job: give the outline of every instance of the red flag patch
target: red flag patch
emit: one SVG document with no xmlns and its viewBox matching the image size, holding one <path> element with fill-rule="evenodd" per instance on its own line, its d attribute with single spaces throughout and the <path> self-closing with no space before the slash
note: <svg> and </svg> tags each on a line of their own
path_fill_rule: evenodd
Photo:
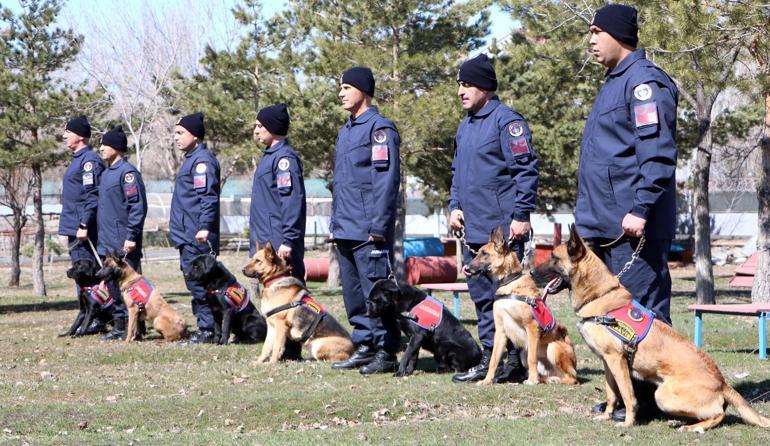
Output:
<svg viewBox="0 0 770 446">
<path fill-rule="evenodd" d="M 389 161 L 388 146 L 386 145 L 379 144 L 372 146 L 372 153 L 371 160 L 372 162 L 383 161 Z"/>
<path fill-rule="evenodd" d="M 206 176 L 205 174 L 203 175 L 194 175 L 194 187 L 197 188 L 201 188 L 206 187 Z"/>
<path fill-rule="evenodd" d="M 124 184 L 124 191 L 126 196 L 128 197 L 132 197 L 138 194 L 138 188 L 136 184 L 134 183 L 130 183 L 132 184 Z"/>
<path fill-rule="evenodd" d="M 529 154 L 530 150 L 527 142 L 525 136 L 520 136 L 522 137 L 515 138 L 510 141 L 510 147 L 511 153 L 515 156 L 519 156 L 525 154 Z"/>
<path fill-rule="evenodd" d="M 281 172 L 276 175 L 277 186 L 279 188 L 288 188 L 292 186 L 291 180 L 291 176 L 290 172 Z"/>
<path fill-rule="evenodd" d="M 650 125 L 658 124 L 658 118 L 657 109 L 655 101 L 651 102 L 637 105 L 634 107 L 635 123 L 636 127 L 638 128 Z"/>
</svg>

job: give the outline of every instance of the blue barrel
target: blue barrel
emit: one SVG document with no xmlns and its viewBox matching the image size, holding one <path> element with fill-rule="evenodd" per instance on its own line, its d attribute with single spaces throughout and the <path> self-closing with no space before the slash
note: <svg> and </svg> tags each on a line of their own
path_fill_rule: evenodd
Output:
<svg viewBox="0 0 770 446">
<path fill-rule="evenodd" d="M 404 238 L 404 258 L 405 260 L 411 257 L 442 256 L 444 256 L 444 247 L 440 239 L 435 237 L 426 237 L 422 238 Z"/>
</svg>

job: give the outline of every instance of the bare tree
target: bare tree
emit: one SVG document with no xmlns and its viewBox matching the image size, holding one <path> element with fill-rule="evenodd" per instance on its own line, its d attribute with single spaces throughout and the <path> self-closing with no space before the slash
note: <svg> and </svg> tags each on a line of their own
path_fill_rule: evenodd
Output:
<svg viewBox="0 0 770 446">
<path fill-rule="evenodd" d="M 28 220 L 28 216 L 25 211 L 26 204 L 32 192 L 32 176 L 28 167 L 8 165 L 0 169 L 0 185 L 2 189 L 0 196 L 0 205 L 6 206 L 11 210 L 10 223 L 13 232 L 11 250 L 11 272 L 7 286 L 18 286 L 20 282 L 20 276 L 21 270 L 19 261 L 22 235 L 22 231 Z"/>
</svg>

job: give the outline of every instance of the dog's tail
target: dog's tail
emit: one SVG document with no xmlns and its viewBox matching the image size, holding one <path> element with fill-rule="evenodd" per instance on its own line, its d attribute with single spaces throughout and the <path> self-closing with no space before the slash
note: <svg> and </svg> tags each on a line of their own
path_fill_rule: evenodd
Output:
<svg viewBox="0 0 770 446">
<path fill-rule="evenodd" d="M 770 420 L 756 412 L 742 396 L 728 384 L 724 382 L 722 390 L 722 393 L 727 402 L 735 407 L 744 421 L 750 424 L 766 428 L 770 428 Z"/>
</svg>

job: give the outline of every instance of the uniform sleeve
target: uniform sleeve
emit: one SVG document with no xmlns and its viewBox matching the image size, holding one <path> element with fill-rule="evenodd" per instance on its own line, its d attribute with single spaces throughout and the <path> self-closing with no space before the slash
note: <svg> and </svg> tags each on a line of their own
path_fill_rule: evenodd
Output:
<svg viewBox="0 0 770 446">
<path fill-rule="evenodd" d="M 219 167 L 213 161 L 201 159 L 193 165 L 193 179 L 194 187 L 200 201 L 200 209 L 199 226 L 198 230 L 205 230 L 212 231 L 216 228 L 219 212 L 219 200 L 220 182 Z"/>
<path fill-rule="evenodd" d="M 385 237 L 389 223 L 393 221 L 397 208 L 400 179 L 400 136 L 396 130 L 389 127 L 374 130 L 371 139 L 371 148 L 372 182 L 374 202 L 374 214 L 371 221 L 370 235 L 375 236 Z"/>
<path fill-rule="evenodd" d="M 455 138 L 454 143 L 454 152 L 453 159 L 451 167 L 452 175 L 452 180 L 450 188 L 450 196 L 448 204 L 449 209 L 450 213 L 454 210 L 461 210 L 457 188 L 456 179 L 457 148 L 457 143 Z"/>
<path fill-rule="evenodd" d="M 303 178 L 301 165 L 298 159 L 292 156 L 285 156 L 278 159 L 273 165 L 273 173 L 280 199 L 282 231 L 283 236 L 282 243 L 295 249 L 300 243 L 304 243 L 302 227 L 305 217 L 303 212 L 305 201 L 305 196 L 302 185 Z"/>
<path fill-rule="evenodd" d="M 127 207 L 127 216 L 126 239 L 130 241 L 135 241 L 140 240 L 143 223 L 145 219 L 147 211 L 147 205 L 145 201 L 144 185 L 140 174 L 136 171 L 131 171 L 123 174 L 121 181 L 125 200 Z"/>
<path fill-rule="evenodd" d="M 104 169 L 104 166 L 101 160 L 92 159 L 84 162 L 81 168 L 81 173 L 82 183 L 85 195 L 84 200 L 84 211 L 79 223 L 90 227 L 96 224 L 97 211 L 98 205 L 98 190 L 100 177 Z"/>
<path fill-rule="evenodd" d="M 532 144 L 532 136 L 525 119 L 516 119 L 506 124 L 500 132 L 501 147 L 506 160 L 507 167 L 516 185 L 516 196 L 514 208 L 511 212 L 511 218 L 518 221 L 529 221 L 531 212 L 535 210 L 539 177 L 538 164 L 538 159 Z"/>
<path fill-rule="evenodd" d="M 640 177 L 634 196 L 633 208 L 629 212 L 638 217 L 647 219 L 650 211 L 659 198 L 675 179 L 676 159 L 677 152 L 674 132 L 676 120 L 676 101 L 673 92 L 662 84 L 652 81 L 636 84 L 629 93 L 630 113 L 631 120 L 636 137 L 636 155 L 640 173 Z"/>
</svg>

